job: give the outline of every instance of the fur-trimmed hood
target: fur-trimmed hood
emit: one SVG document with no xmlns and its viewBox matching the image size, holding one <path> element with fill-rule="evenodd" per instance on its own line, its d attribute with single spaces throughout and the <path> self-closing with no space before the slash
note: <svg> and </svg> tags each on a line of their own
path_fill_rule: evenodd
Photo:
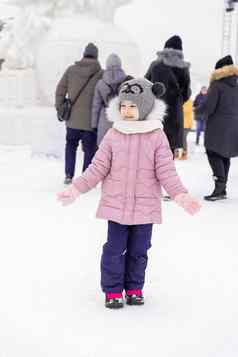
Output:
<svg viewBox="0 0 238 357">
<path fill-rule="evenodd" d="M 213 72 L 211 76 L 210 82 L 211 82 L 225 78 L 233 76 L 237 76 L 238 78 L 238 67 L 237 67 L 233 65 L 226 65 L 228 66 L 223 66 L 223 67 L 218 69 L 214 71 Z"/>
<path fill-rule="evenodd" d="M 113 127 L 119 131 L 126 134 L 130 134 L 150 132 L 157 129 L 163 129 L 163 121 L 166 114 L 166 106 L 164 102 L 160 99 L 156 99 L 152 110 L 145 120 L 131 121 L 126 121 L 122 119 L 120 113 L 119 109 L 120 103 L 118 96 L 110 101 L 109 105 L 107 109 L 107 117 L 110 122 L 113 122 Z"/>
<path fill-rule="evenodd" d="M 165 48 L 164 50 L 160 51 L 157 52 L 159 62 L 163 62 L 164 64 L 169 66 L 172 67 L 184 68 L 188 68 L 190 67 L 190 63 L 186 61 L 184 61 L 184 57 L 183 52 L 182 50 L 178 50 L 170 48 Z"/>
</svg>

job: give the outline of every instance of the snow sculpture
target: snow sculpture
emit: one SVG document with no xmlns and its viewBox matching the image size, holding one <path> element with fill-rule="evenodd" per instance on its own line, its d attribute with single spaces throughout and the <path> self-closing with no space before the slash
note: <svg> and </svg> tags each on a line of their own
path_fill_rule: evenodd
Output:
<svg viewBox="0 0 238 357">
<path fill-rule="evenodd" d="M 40 40 L 44 39 L 44 35 L 49 29 L 53 20 L 66 15 L 71 16 L 78 14 L 86 14 L 91 17 L 94 17 L 102 21 L 113 22 L 115 12 L 117 8 L 131 1 L 132 0 L 9 0 L 8 4 L 20 6 L 21 10 L 17 18 L 7 24 L 0 35 L 0 57 L 5 59 L 4 67 L 11 69 L 21 69 L 34 67 L 35 61 L 35 53 Z"/>
<path fill-rule="evenodd" d="M 19 16 L 16 19 L 9 22 L 4 26 L 3 30 L 0 35 L 0 58 L 5 58 L 4 67 L 11 69 L 21 69 L 34 67 L 34 55 L 36 48 L 37 44 L 42 37 L 47 31 L 50 25 L 50 20 L 44 14 L 40 15 L 36 11 L 32 6 L 21 11 Z"/>
<path fill-rule="evenodd" d="M 52 153 L 60 157 L 64 143 L 64 126 L 57 124 L 54 107 L 54 97 L 56 84 L 68 66 L 81 59 L 84 49 L 88 42 L 93 42 L 99 47 L 99 59 L 103 67 L 107 56 L 113 52 L 118 53 L 122 59 L 123 66 L 128 74 L 135 75 L 140 74 L 140 53 L 138 47 L 126 32 L 114 24 L 114 16 L 117 9 L 124 5 L 129 4 L 131 0 L 7 0 L 9 5 L 15 5 L 19 9 L 18 14 L 13 20 L 9 21 L 0 34 L 0 57 L 5 59 L 0 75 L 0 104 L 3 111 L 4 122 L 8 123 L 7 117 L 11 119 L 11 129 L 16 132 L 17 143 L 21 142 L 30 144 L 34 153 L 40 152 L 40 147 L 47 154 Z M 13 144 L 16 140 L 9 135 L 9 144 Z M 4 136 L 8 138 L 8 134 Z"/>
</svg>

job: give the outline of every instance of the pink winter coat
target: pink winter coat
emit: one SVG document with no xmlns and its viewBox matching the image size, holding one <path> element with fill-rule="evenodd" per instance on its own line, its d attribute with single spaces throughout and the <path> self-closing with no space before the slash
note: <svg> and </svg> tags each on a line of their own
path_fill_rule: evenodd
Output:
<svg viewBox="0 0 238 357">
<path fill-rule="evenodd" d="M 81 193 L 85 193 L 102 181 L 102 194 L 99 206 L 97 212 L 97 217 L 127 225 L 145 224 L 152 223 L 161 223 L 161 186 L 163 186 L 172 199 L 178 194 L 187 192 L 176 172 L 172 154 L 168 142 L 167 138 L 162 129 L 153 129 L 151 125 L 151 131 L 134 133 L 127 133 L 121 132 L 120 125 L 114 125 L 115 127 L 109 130 L 103 140 L 91 164 L 81 177 L 75 179 L 73 183 Z M 138 123 L 143 125 L 148 123 Z"/>
</svg>

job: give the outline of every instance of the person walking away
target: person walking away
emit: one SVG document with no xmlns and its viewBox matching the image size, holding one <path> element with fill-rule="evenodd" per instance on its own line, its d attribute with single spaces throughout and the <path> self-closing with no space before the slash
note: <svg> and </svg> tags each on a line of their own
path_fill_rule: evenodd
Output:
<svg viewBox="0 0 238 357">
<path fill-rule="evenodd" d="M 203 131 L 204 133 L 205 125 L 205 116 L 201 114 L 197 114 L 195 115 L 196 125 L 196 145 L 199 145 L 200 140 L 200 136 Z M 203 86 L 201 89 L 200 93 L 197 95 L 194 101 L 194 109 L 195 109 L 201 105 L 202 105 L 203 102 L 205 102 L 207 94 L 207 87 Z"/>
<path fill-rule="evenodd" d="M 123 290 L 126 295 L 126 304 L 131 305 L 144 305 L 144 299 L 142 290 L 145 282 L 145 272 L 148 260 L 147 252 L 151 245 L 152 230 L 153 224 L 161 223 L 161 185 L 165 188 L 178 205 L 182 207 L 191 214 L 195 214 L 200 208 L 200 204 L 190 196 L 177 174 L 172 155 L 166 135 L 164 134 L 162 121 L 165 114 L 165 105 L 159 98 L 164 92 L 163 84 L 152 84 L 149 80 L 143 79 L 134 79 L 124 83 L 120 89 L 119 96 L 111 101 L 107 112 L 109 120 L 113 121 L 113 126 L 104 137 L 91 164 L 83 175 L 73 181 L 72 185 L 58 195 L 58 199 L 65 205 L 72 203 L 82 194 L 89 191 L 102 181 L 102 195 L 96 217 L 108 220 L 108 232 L 107 241 L 104 246 L 101 261 L 101 283 L 102 289 L 105 294 L 105 307 L 110 308 L 123 308 Z"/>
<path fill-rule="evenodd" d="M 112 127 L 112 123 L 108 120 L 106 112 L 107 107 L 109 102 L 113 97 L 118 96 L 119 90 L 120 85 L 125 81 L 133 78 L 131 76 L 127 76 L 122 68 L 121 58 L 116 54 L 110 54 L 106 61 L 106 68 L 103 74 L 103 77 L 98 82 L 95 88 L 95 90 L 92 108 L 92 120 L 91 125 L 94 130 L 97 130 L 97 145 L 99 146 L 103 138 L 108 130 Z"/>
<path fill-rule="evenodd" d="M 191 97 L 190 79 L 190 75 L 189 71 L 190 63 L 186 62 L 184 59 L 182 40 L 179 36 L 175 35 L 167 40 L 162 51 L 157 51 L 158 59 L 152 62 L 145 76 L 149 80 L 154 83 L 157 82 L 162 82 L 166 88 L 166 92 L 163 99 L 164 99 L 167 105 L 167 114 L 164 120 L 164 130 L 167 136 L 171 149 L 174 155 L 176 149 L 182 149 L 183 145 L 183 104 Z"/>
<path fill-rule="evenodd" d="M 212 201 L 222 200 L 227 198 L 227 193 L 226 188 L 228 180 L 230 165 L 230 158 L 238 156 L 238 69 L 234 64 L 231 56 L 227 55 L 219 60 L 215 66 L 215 70 L 212 74 L 210 84 L 205 102 L 196 108 L 196 113 L 206 115 L 205 146 L 209 164 L 210 164 L 215 182 L 215 187 L 212 193 L 204 197 L 205 200 Z"/>
<path fill-rule="evenodd" d="M 84 172 L 89 165 L 97 149 L 97 135 L 91 126 L 92 104 L 95 87 L 99 79 L 101 79 L 103 72 L 100 64 L 98 60 L 98 49 L 93 43 L 89 43 L 86 47 L 83 54 L 83 58 L 78 62 L 68 68 L 59 82 L 56 89 L 56 110 L 59 110 L 67 94 L 73 102 L 80 90 L 83 89 L 78 98 L 73 106 L 69 120 L 66 123 L 66 137 L 65 160 L 65 184 L 70 184 L 75 173 L 76 158 L 77 150 L 80 140 L 82 143 L 82 148 L 84 153 L 83 170 Z"/>
</svg>

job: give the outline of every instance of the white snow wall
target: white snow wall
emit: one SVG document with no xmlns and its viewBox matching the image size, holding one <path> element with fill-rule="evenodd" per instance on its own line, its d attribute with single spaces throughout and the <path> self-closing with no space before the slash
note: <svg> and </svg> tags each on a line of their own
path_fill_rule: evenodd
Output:
<svg viewBox="0 0 238 357">
<path fill-rule="evenodd" d="M 54 108 L 40 107 L 26 107 L 28 108 L 16 109 L 10 109 L 0 108 L 1 127 L 0 134 L 0 144 L 7 145 L 31 145 L 32 154 L 41 154 L 50 155 L 61 158 L 63 155 L 65 143 L 65 124 L 61 123 L 57 120 L 55 110 Z"/>
</svg>

